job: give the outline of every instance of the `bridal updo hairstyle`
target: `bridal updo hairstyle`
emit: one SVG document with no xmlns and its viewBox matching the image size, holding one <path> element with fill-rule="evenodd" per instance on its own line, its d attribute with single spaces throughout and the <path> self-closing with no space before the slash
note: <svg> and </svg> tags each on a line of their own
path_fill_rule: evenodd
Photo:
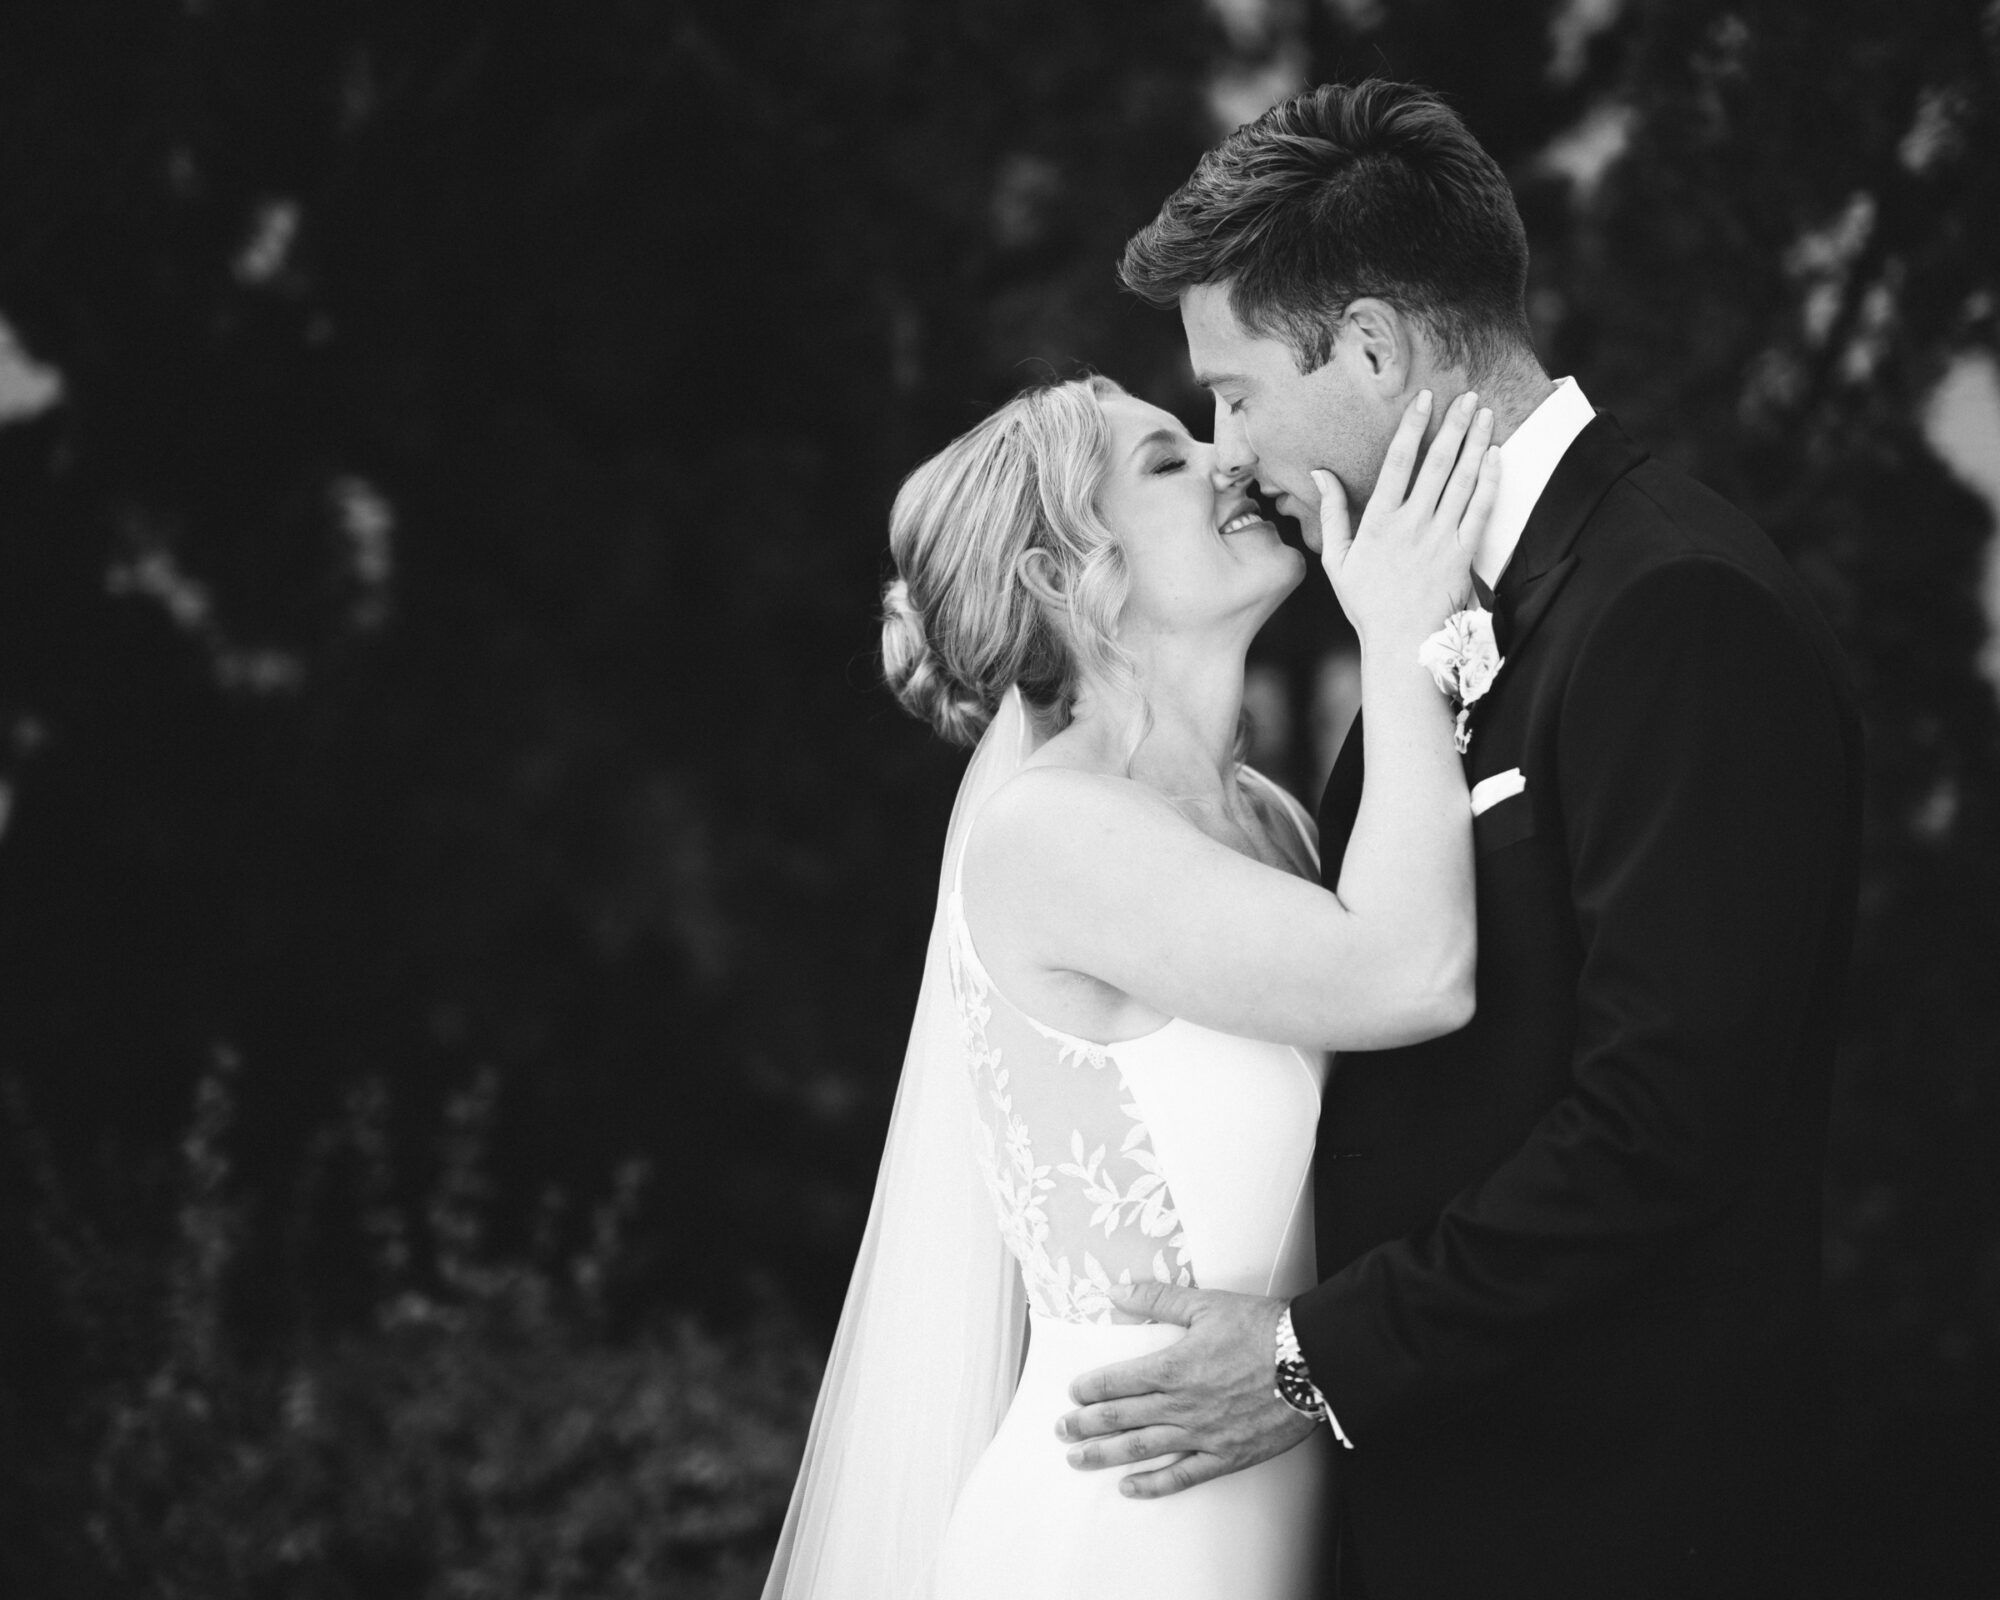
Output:
<svg viewBox="0 0 2000 1600">
<path fill-rule="evenodd" d="M 1533 343 L 1524 304 L 1529 257 L 1525 233 L 1506 175 L 1435 92 L 1417 85 L 1371 79 L 1308 89 L 1246 124 L 1202 158 L 1193 174 L 1127 246 L 1119 269 L 1122 285 L 1152 305 L 1171 309 L 1190 288 L 1227 282 L 1230 308 L 1245 330 L 1287 343 L 1302 374 L 1328 362 L 1347 305 L 1363 296 L 1380 299 L 1422 324 L 1447 360 L 1477 375 Z"/>
<path fill-rule="evenodd" d="M 1110 430 L 1099 401 L 1125 391 L 1109 379 L 1092 376 L 1027 390 L 913 470 L 900 489 L 891 514 L 890 547 L 897 574 L 884 589 L 883 659 L 886 682 L 905 708 L 955 744 L 974 743 L 1014 683 L 1036 709 L 1066 724 L 1085 667 L 1116 677 L 1129 675 L 1130 665 L 1116 641 L 1117 622 L 1129 589 L 1122 549 L 1095 509 L 1096 494 L 1109 467 Z"/>
</svg>

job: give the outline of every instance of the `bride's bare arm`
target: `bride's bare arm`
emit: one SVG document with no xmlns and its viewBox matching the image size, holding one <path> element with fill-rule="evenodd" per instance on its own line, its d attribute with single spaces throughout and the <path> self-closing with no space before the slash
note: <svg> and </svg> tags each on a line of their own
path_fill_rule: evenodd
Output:
<svg viewBox="0 0 2000 1600">
<path fill-rule="evenodd" d="M 1403 508 L 1404 537 L 1350 540 L 1344 553 L 1336 549 L 1344 518 L 1333 512 L 1342 494 L 1330 474 L 1320 474 L 1326 532 L 1325 564 L 1361 644 L 1365 786 L 1336 882 L 1339 901 L 1377 937 L 1404 951 L 1418 977 L 1463 986 L 1462 1014 L 1445 1028 L 1414 1033 L 1406 1043 L 1463 1025 L 1470 1017 L 1476 926 L 1470 813 L 1462 763 L 1451 737 L 1452 709 L 1418 659 L 1418 646 L 1443 619 L 1443 611 L 1470 600 L 1469 561 L 1492 505 L 1499 457 L 1487 449 L 1492 419 L 1470 393 L 1456 399 Z M 1362 525 L 1367 536 L 1390 484 L 1409 482 L 1414 458 L 1410 416 L 1406 416 Z M 1407 530 L 1413 509 L 1436 504 L 1427 525 L 1413 537 Z M 1454 465 L 1451 448 L 1459 431 L 1466 437 Z M 1455 521 L 1456 540 L 1446 545 L 1440 535 Z"/>
<path fill-rule="evenodd" d="M 1429 410 L 1411 407 L 1358 533 L 1350 534 L 1338 485 L 1322 485 L 1323 559 L 1362 642 L 1366 786 L 1335 894 L 1260 864 L 1208 838 L 1152 790 L 1130 780 L 1050 767 L 1023 772 L 990 805 L 968 868 L 978 873 L 987 914 L 1016 929 L 1032 928 L 1036 965 L 1086 974 L 1163 1012 L 1226 1031 L 1326 1048 L 1389 1048 L 1456 1030 L 1471 1017 L 1476 946 L 1469 805 L 1448 705 L 1417 660 L 1419 646 L 1461 596 L 1472 547 L 1491 503 L 1497 465 L 1486 460 L 1491 418 L 1455 408 L 1411 482 Z"/>
<path fill-rule="evenodd" d="M 1086 974 L 1162 1012 L 1231 1033 L 1324 1048 L 1382 1048 L 1435 1036 L 1463 1025 L 1470 1015 L 1472 938 L 1457 916 L 1359 915 L 1317 885 L 1254 861 L 1204 835 L 1150 789 L 1129 780 L 1054 768 L 1025 771 L 990 802 L 967 861 L 986 923 L 1033 929 L 1036 964 Z"/>
</svg>

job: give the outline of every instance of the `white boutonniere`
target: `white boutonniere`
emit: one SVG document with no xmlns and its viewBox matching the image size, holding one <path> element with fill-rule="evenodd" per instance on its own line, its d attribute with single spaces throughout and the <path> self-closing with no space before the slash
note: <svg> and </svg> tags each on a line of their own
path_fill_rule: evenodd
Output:
<svg viewBox="0 0 2000 1600">
<path fill-rule="evenodd" d="M 1440 692 L 1447 696 L 1456 714 L 1454 746 L 1461 755 L 1469 750 L 1471 708 L 1487 693 L 1504 663 L 1497 646 L 1491 613 L 1473 600 L 1448 618 L 1442 628 L 1423 642 L 1418 655 L 1419 663 L 1429 671 Z"/>
</svg>

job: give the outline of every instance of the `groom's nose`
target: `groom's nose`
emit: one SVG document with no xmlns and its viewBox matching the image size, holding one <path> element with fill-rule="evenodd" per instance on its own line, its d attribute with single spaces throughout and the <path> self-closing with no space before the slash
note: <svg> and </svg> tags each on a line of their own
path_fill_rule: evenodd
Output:
<svg viewBox="0 0 2000 1600">
<path fill-rule="evenodd" d="M 1232 480 L 1243 478 L 1254 472 L 1258 463 L 1257 454 L 1250 444 L 1240 416 L 1219 399 L 1216 404 L 1213 433 L 1216 471 Z"/>
</svg>

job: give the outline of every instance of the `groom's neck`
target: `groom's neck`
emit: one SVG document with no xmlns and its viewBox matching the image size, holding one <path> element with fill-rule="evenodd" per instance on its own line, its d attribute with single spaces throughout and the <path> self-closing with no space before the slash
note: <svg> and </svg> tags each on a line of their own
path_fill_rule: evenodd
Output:
<svg viewBox="0 0 2000 1600">
<path fill-rule="evenodd" d="M 1503 444 L 1553 391 L 1556 385 L 1531 352 L 1524 351 L 1475 372 L 1468 369 L 1441 370 L 1432 375 L 1428 384 L 1443 402 L 1468 389 L 1477 390 L 1481 405 L 1494 410 L 1493 444 Z M 1441 420 L 1444 406 L 1438 407 Z"/>
</svg>

